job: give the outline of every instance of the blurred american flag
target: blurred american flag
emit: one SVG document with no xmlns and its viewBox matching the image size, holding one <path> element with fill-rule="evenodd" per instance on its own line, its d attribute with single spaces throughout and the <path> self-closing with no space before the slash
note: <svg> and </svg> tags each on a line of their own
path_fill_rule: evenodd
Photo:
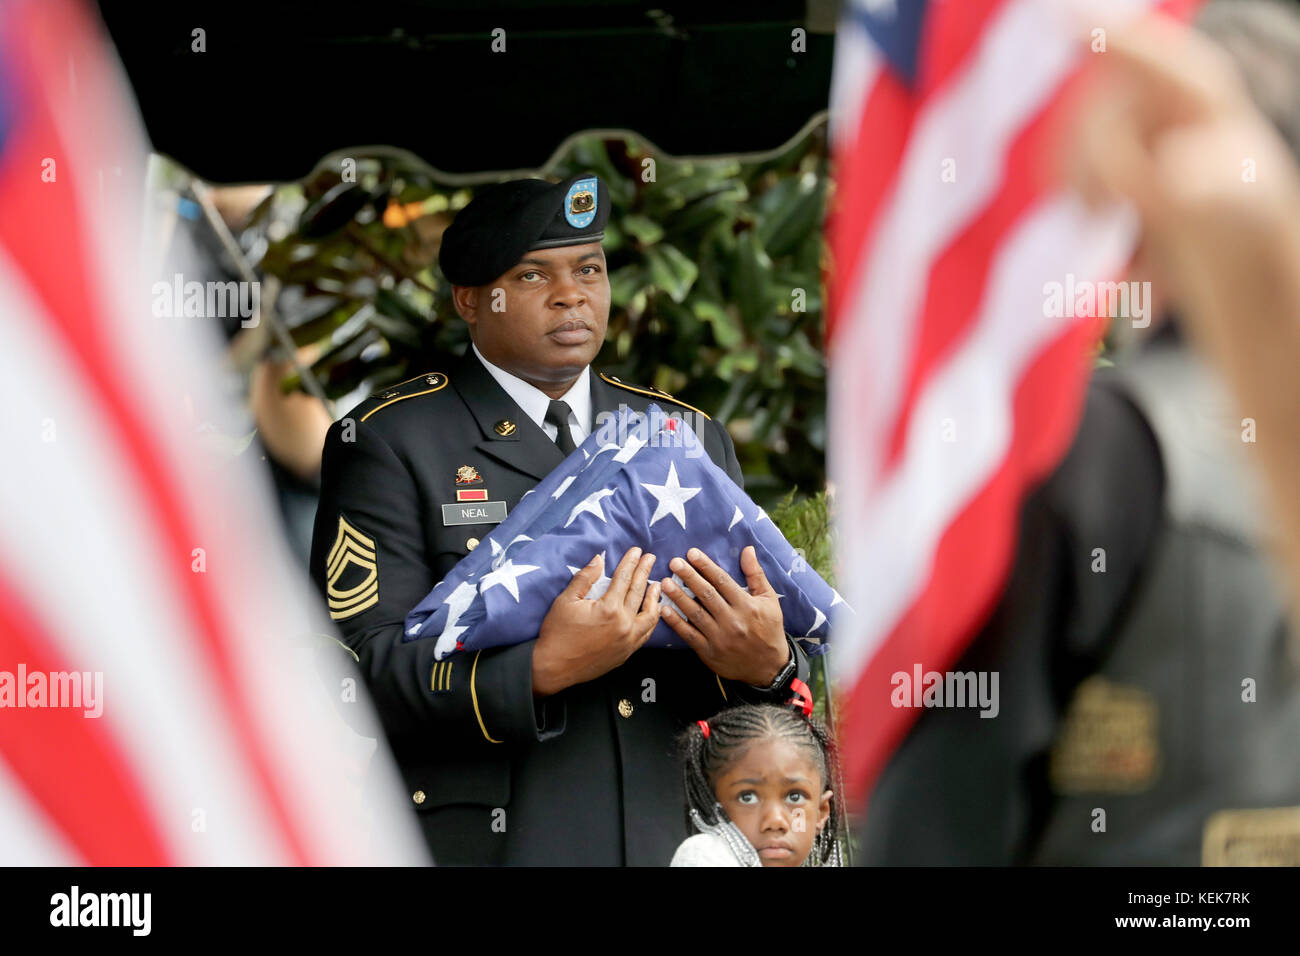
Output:
<svg viewBox="0 0 1300 956">
<path fill-rule="evenodd" d="M 203 319 L 154 317 L 141 258 L 145 145 L 115 62 L 92 13 L 74 0 L 19 0 L 0 4 L 0 315 L 4 316 L 0 375 L 0 704 L 0 862 L 10 864 L 297 864 L 426 862 L 422 841 L 393 784 L 391 810 L 367 819 L 348 771 L 343 727 L 313 669 L 292 639 L 330 631 L 308 585 L 293 571 L 261 476 L 243 459 L 216 464 L 202 452 L 184 409 L 221 405 L 216 375 L 219 346 Z M 85 707 L 54 707 L 17 675 L 75 673 L 102 690 L 100 717 L 88 716 Z"/>
</svg>

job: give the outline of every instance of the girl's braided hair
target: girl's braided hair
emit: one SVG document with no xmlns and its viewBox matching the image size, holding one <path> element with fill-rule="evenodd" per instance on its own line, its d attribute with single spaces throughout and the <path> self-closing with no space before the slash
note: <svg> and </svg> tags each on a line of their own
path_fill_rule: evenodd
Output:
<svg viewBox="0 0 1300 956">
<path fill-rule="evenodd" d="M 692 825 L 691 810 L 695 811 L 708 824 L 730 824 L 715 795 L 714 785 L 719 776 L 740 757 L 748 746 L 757 741 L 774 738 L 787 740 L 810 754 L 825 786 L 833 791 L 828 821 L 814 839 L 813 849 L 805 865 L 839 865 L 838 835 L 842 827 L 841 799 L 842 791 L 837 753 L 833 738 L 820 720 L 790 708 L 767 704 L 745 704 L 725 709 L 707 721 L 708 734 L 697 724 L 693 724 L 678 737 L 687 803 L 686 813 L 688 830 Z M 815 802 L 821 799 L 817 792 Z"/>
</svg>

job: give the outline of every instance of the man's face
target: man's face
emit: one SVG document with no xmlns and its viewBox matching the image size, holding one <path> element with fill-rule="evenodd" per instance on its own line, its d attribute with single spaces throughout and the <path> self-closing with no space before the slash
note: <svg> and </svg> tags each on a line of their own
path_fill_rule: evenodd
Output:
<svg viewBox="0 0 1300 956">
<path fill-rule="evenodd" d="M 571 380 L 593 361 L 603 342 L 609 316 L 610 290 L 604 253 L 599 241 L 583 244 L 528 252 L 520 262 L 490 284 L 476 288 L 452 287 L 457 311 L 471 327 L 471 335 L 478 348 L 490 362 L 530 382 L 555 383 Z"/>
</svg>

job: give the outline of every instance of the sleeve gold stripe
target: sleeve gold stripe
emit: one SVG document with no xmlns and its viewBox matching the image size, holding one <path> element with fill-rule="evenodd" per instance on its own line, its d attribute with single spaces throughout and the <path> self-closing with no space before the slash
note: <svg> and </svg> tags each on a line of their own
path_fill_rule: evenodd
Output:
<svg viewBox="0 0 1300 956">
<path fill-rule="evenodd" d="M 430 687 L 433 692 L 450 690 L 450 682 L 452 669 L 455 661 L 434 662 L 432 669 Z"/>
<path fill-rule="evenodd" d="M 331 610 L 344 611 L 366 600 L 372 596 L 377 596 L 378 588 L 378 581 L 372 579 L 365 587 L 365 591 L 355 596 L 339 597 L 329 596 L 327 602 Z"/>
<path fill-rule="evenodd" d="M 377 576 L 374 563 L 369 562 L 357 561 L 353 559 L 355 563 L 369 568 L 369 572 L 363 581 L 348 590 L 338 590 L 333 583 L 329 584 L 327 590 L 330 598 L 340 602 L 348 601 L 354 598 L 364 590 L 372 585 L 377 586 Z M 333 580 L 338 580 L 336 576 Z"/>
<path fill-rule="evenodd" d="M 727 695 L 725 689 L 722 685 L 720 675 L 715 675 L 716 680 L 720 691 L 724 699 L 724 701 L 728 701 Z"/>
<path fill-rule="evenodd" d="M 707 420 L 711 420 L 711 416 L 701 410 L 670 395 L 639 388 L 610 379 L 606 374 L 600 372 L 600 378 L 612 386 L 654 398 L 666 400 L 691 410 L 701 415 Z"/>
<path fill-rule="evenodd" d="M 330 610 L 330 618 L 337 621 L 345 620 L 350 617 L 360 613 L 379 601 L 377 592 L 370 600 L 360 605 L 345 611 L 340 611 Z"/>
<path fill-rule="evenodd" d="M 349 549 L 340 554 L 336 560 L 330 563 L 327 569 L 327 580 L 334 582 L 341 576 L 344 565 L 349 561 L 374 572 L 376 568 L 374 552 L 362 552 Z"/>
<path fill-rule="evenodd" d="M 370 571 L 363 581 L 354 588 L 349 588 L 345 591 L 340 591 L 331 583 L 327 589 L 330 600 L 342 602 L 351 601 L 360 593 L 371 587 L 380 588 L 380 580 L 374 572 L 374 564 L 370 564 Z"/>
<path fill-rule="evenodd" d="M 353 555 L 373 561 L 377 557 L 374 549 L 368 549 L 349 541 L 343 548 L 336 553 L 331 554 L 327 559 L 327 570 L 330 575 L 334 574 L 339 564 L 349 555 Z"/>
<path fill-rule="evenodd" d="M 350 524 L 340 514 L 339 519 L 339 526 L 336 538 L 327 557 L 327 564 L 333 564 L 340 549 L 348 540 L 354 546 L 360 546 L 362 550 L 375 550 L 375 544 L 374 539 L 362 533 Z"/>
<path fill-rule="evenodd" d="M 492 743 L 502 743 L 502 741 L 492 738 L 486 729 L 478 703 L 476 691 L 476 685 L 475 681 L 478 658 L 481 653 L 481 650 L 476 653 L 473 665 L 471 671 L 471 698 L 478 723 L 485 738 Z"/>
<path fill-rule="evenodd" d="M 362 416 L 360 420 L 363 422 L 380 410 L 400 401 L 422 395 L 430 394 L 445 388 L 448 383 L 448 376 L 442 375 L 441 382 L 437 386 L 417 392 L 414 392 L 407 395 L 399 396 L 387 401 L 371 410 Z M 440 373 L 430 373 L 433 374 L 442 374 Z"/>
</svg>

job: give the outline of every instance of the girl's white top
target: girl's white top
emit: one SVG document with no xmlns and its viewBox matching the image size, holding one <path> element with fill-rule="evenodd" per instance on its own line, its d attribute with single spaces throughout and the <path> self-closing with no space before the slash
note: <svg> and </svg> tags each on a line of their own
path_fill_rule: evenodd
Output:
<svg viewBox="0 0 1300 956">
<path fill-rule="evenodd" d="M 677 849 L 669 866 L 674 867 L 739 867 L 743 864 L 737 859 L 724 839 L 712 834 L 702 833 L 687 838 Z"/>
</svg>

